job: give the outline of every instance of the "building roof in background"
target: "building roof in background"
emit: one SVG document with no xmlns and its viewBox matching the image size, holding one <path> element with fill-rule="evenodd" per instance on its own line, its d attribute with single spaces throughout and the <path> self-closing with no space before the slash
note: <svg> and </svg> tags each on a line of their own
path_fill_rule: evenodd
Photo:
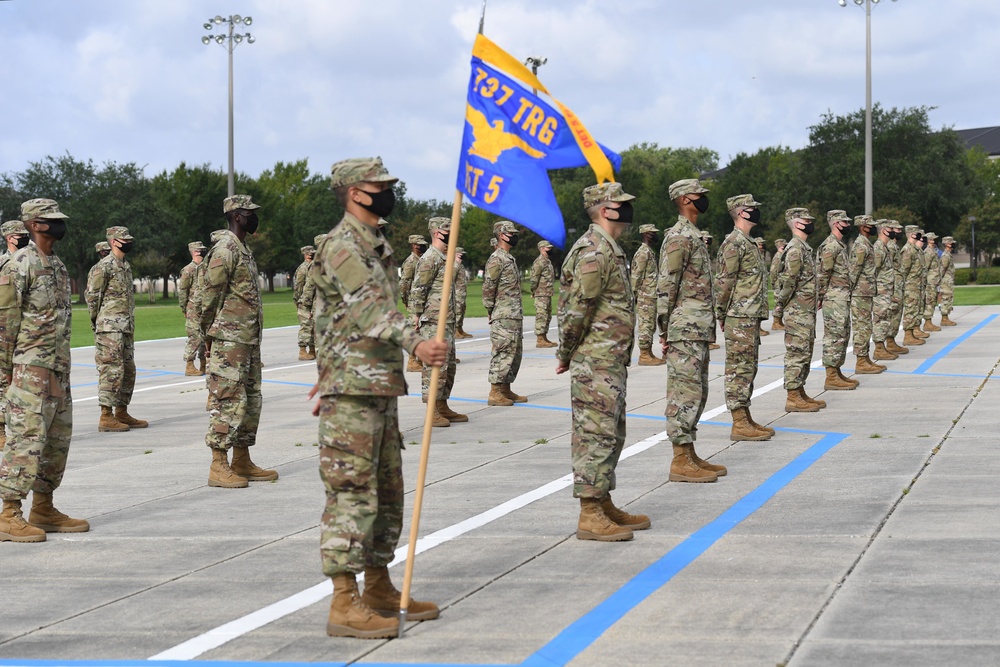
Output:
<svg viewBox="0 0 1000 667">
<path fill-rule="evenodd" d="M 980 147 L 992 158 L 1000 157 L 1000 126 L 988 127 L 960 130 L 955 130 L 959 136 L 970 149 L 976 146 Z"/>
</svg>

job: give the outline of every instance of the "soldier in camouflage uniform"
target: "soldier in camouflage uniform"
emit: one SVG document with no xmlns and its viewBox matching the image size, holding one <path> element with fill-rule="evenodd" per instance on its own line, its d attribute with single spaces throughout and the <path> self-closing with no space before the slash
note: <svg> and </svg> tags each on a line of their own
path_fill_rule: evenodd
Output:
<svg viewBox="0 0 1000 667">
<path fill-rule="evenodd" d="M 296 269 L 293 276 L 293 299 L 296 305 L 299 324 L 298 341 L 299 353 L 298 360 L 310 360 L 315 359 L 314 324 L 312 306 L 312 294 L 307 301 L 303 297 L 304 290 L 308 277 L 309 271 L 315 252 L 315 246 L 309 245 L 300 249 L 304 260 Z"/>
<path fill-rule="evenodd" d="M 898 358 L 898 354 L 889 351 L 885 345 L 890 332 L 893 304 L 893 293 L 895 281 L 895 273 L 890 246 L 892 242 L 892 229 L 887 219 L 876 220 L 877 235 L 872 252 L 873 256 L 874 294 L 872 308 L 872 339 L 875 344 L 874 360 L 893 360 Z"/>
<path fill-rule="evenodd" d="M 631 289 L 636 301 L 635 305 L 639 347 L 640 351 L 638 365 L 643 366 L 658 366 L 666 363 L 663 359 L 655 357 L 652 352 L 653 341 L 656 328 L 656 307 L 657 259 L 653 248 L 658 239 L 658 229 L 653 224 L 644 224 L 639 227 L 642 242 L 632 258 L 631 267 Z"/>
<path fill-rule="evenodd" d="M 499 221 L 494 224 L 493 231 L 498 246 L 486 263 L 482 292 L 482 298 L 489 317 L 492 352 L 489 373 L 491 389 L 488 399 L 488 406 L 510 406 L 517 402 L 527 402 L 527 397 L 515 394 L 510 386 L 517 376 L 522 357 L 523 341 L 523 311 L 521 297 L 520 273 L 515 258 L 509 252 L 517 243 L 519 236 L 515 225 L 508 221 Z"/>
<path fill-rule="evenodd" d="M 926 262 L 926 285 L 924 298 L 923 331 L 928 332 L 942 331 L 940 327 L 933 324 L 932 318 L 939 298 L 938 292 L 941 281 L 941 261 L 937 251 L 937 235 L 929 231 L 925 236 L 927 242 L 927 246 L 924 251 L 924 255 Z"/>
<path fill-rule="evenodd" d="M 399 289 L 404 306 L 408 307 L 408 300 L 416 267 L 420 258 L 427 248 L 427 242 L 421 235 L 410 235 L 408 239 L 412 253 L 402 262 L 400 269 Z M 411 355 L 406 368 L 407 372 L 422 372 L 422 365 L 420 360 Z"/>
<path fill-rule="evenodd" d="M 950 319 L 950 313 L 953 309 L 955 267 L 952 255 L 955 245 L 953 237 L 947 236 L 942 239 L 943 252 L 940 258 L 941 268 L 940 294 L 941 326 L 956 326 L 955 322 Z"/>
<path fill-rule="evenodd" d="M 17 250 L 28 245 L 30 238 L 22 222 L 18 220 L 4 222 L 0 229 L 0 235 L 4 237 L 6 251 L 0 257 L 0 274 L 4 267 L 8 264 Z M 4 398 L 9 382 L 5 373 L 0 373 L 0 453 L 6 442 L 5 419 L 5 408 L 6 402 Z M 7 325 L 3 320 L 4 311 L 0 309 L 0 331 L 6 330 Z"/>
<path fill-rule="evenodd" d="M 464 321 L 466 310 L 466 306 L 468 287 L 468 283 L 470 279 L 470 271 L 463 263 L 465 252 L 463 247 L 456 248 L 455 271 L 454 279 L 455 283 L 456 313 L 456 339 L 470 339 L 474 336 L 464 331 Z"/>
<path fill-rule="evenodd" d="M 0 497 L 4 501 L 0 519 L 0 541 L 43 542 L 48 532 L 85 532 L 90 529 L 87 520 L 69 518 L 53 506 L 52 495 L 61 483 L 66 466 L 72 431 L 72 403 L 70 379 L 71 295 L 69 276 L 64 264 L 53 252 L 53 245 L 65 236 L 67 216 L 61 213 L 56 202 L 50 199 L 33 199 L 21 204 L 21 219 L 33 242 L 17 251 L 0 273 L 0 371 L 7 386 L 6 401 L 8 438 L 0 461 Z M 24 521 L 21 505 L 30 490 L 33 495 L 29 522 Z"/>
<path fill-rule="evenodd" d="M 772 258 L 769 270 L 769 284 L 771 290 L 777 291 L 777 279 L 783 259 L 784 252 L 787 242 L 784 238 L 780 238 L 775 241 L 776 252 Z M 772 327 L 772 331 L 783 330 L 784 326 L 779 316 L 775 315 Z"/>
<path fill-rule="evenodd" d="M 872 242 L 876 233 L 876 227 L 870 215 L 855 216 L 854 226 L 858 227 L 859 236 L 851 248 L 850 271 L 852 288 L 851 309 L 851 318 L 854 330 L 853 349 L 856 359 L 855 372 L 859 374 L 876 374 L 884 371 L 887 367 L 873 362 L 869 355 L 873 331 L 873 301 L 876 293 L 874 248 Z M 876 348 L 876 361 L 893 358 Z"/>
<path fill-rule="evenodd" d="M 310 396 L 319 395 L 313 413 L 319 416 L 319 472 L 327 491 L 321 527 L 321 555 L 324 575 L 331 577 L 335 588 L 326 629 L 329 635 L 373 638 L 397 635 L 400 595 L 389 579 L 387 564 L 392 560 L 402 527 L 404 493 L 397 399 L 408 392 L 403 371 L 403 349 L 432 366 L 441 366 L 448 356 L 448 343 L 423 340 L 397 307 L 396 263 L 388 241 L 376 232 L 378 218 L 389 215 L 395 200 L 391 186 L 397 179 L 386 172 L 380 158 L 358 158 L 333 164 L 330 184 L 345 213 L 343 218 L 320 245 L 311 272 L 317 291 L 315 308 L 319 379 Z M 437 605 L 409 600 L 408 619 L 436 619 Z M 356 573 L 365 571 L 365 595 L 358 596 Z"/>
<path fill-rule="evenodd" d="M 648 516 L 627 514 L 613 504 L 610 492 L 616 488 L 615 470 L 623 448 L 626 434 L 626 399 L 627 367 L 630 363 L 635 329 L 634 297 L 631 288 L 626 257 L 617 240 L 633 220 L 632 196 L 624 192 L 619 183 L 610 182 L 588 187 L 583 192 L 583 205 L 591 221 L 589 229 L 570 249 L 563 264 L 558 316 L 560 335 L 556 373 L 571 372 L 572 433 L 571 456 L 574 480 L 573 493 L 581 505 L 576 538 L 583 540 L 620 541 L 633 539 L 633 530 L 648 529 L 651 525 Z"/>
<path fill-rule="evenodd" d="M 668 370 L 666 402 L 667 433 L 673 445 L 673 455 L 669 477 L 670 481 L 697 482 L 713 482 L 726 473 L 725 467 L 708 463 L 697 455 L 694 446 L 697 436 L 697 426 L 706 403 L 709 389 L 708 382 L 709 344 L 714 343 L 716 334 L 715 306 L 709 252 L 697 227 L 698 216 L 708 209 L 707 189 L 696 179 L 685 179 L 673 183 L 668 190 L 668 196 L 678 209 L 678 221 L 666 233 L 660 250 L 657 286 L 657 317 L 662 347 Z"/>
<path fill-rule="evenodd" d="M 714 283 L 715 298 L 715 315 L 724 333 L 726 346 L 725 387 L 726 402 L 732 416 L 731 439 L 738 441 L 752 441 L 769 440 L 776 432 L 754 421 L 750 413 L 751 397 L 758 364 L 760 321 L 767 318 L 768 308 L 765 286 L 766 266 L 762 260 L 759 249 L 750 236 L 751 229 L 760 222 L 760 205 L 750 193 L 728 198 L 726 204 L 735 227 L 720 246 L 718 258 L 719 264 Z"/>
<path fill-rule="evenodd" d="M 765 296 L 768 288 L 767 282 L 768 274 L 768 268 L 766 242 L 764 238 L 760 237 L 754 237 L 753 240 L 758 249 L 760 259 L 762 266 L 762 279 L 764 284 Z M 759 324 L 758 336 L 763 337 L 768 336 L 769 332 L 762 327 L 762 320 Z"/>
<path fill-rule="evenodd" d="M 849 334 L 851 329 L 851 280 L 848 254 L 845 239 L 851 228 L 851 220 L 844 210 L 832 210 L 827 212 L 827 220 L 831 233 L 818 248 L 816 264 L 816 286 L 817 304 L 821 306 L 824 325 L 823 348 L 823 362 L 826 372 L 824 390 L 854 390 L 860 383 L 842 376 L 841 367 L 845 360 Z"/>
<path fill-rule="evenodd" d="M 710 258 L 710 273 L 713 278 L 713 280 L 717 270 L 717 257 L 712 249 L 714 237 L 706 230 L 701 230 L 701 236 L 708 250 Z M 720 345 L 714 341 L 709 343 L 708 348 L 710 350 L 720 349 Z"/>
<path fill-rule="evenodd" d="M 434 217 L 429 220 L 428 228 L 431 244 L 417 264 L 408 301 L 409 310 L 413 317 L 415 330 L 426 336 L 432 336 L 436 333 L 444 292 L 444 282 L 448 243 L 452 219 L 445 217 Z M 440 373 L 433 417 L 433 425 L 437 427 L 447 427 L 454 422 L 469 422 L 468 416 L 453 411 L 446 402 L 451 396 L 456 374 L 455 334 L 456 312 L 455 284 L 453 280 L 446 317 L 445 340 L 449 347 L 447 360 Z M 432 371 L 432 367 L 424 366 L 421 381 L 421 394 L 423 402 L 427 403 Z"/>
<path fill-rule="evenodd" d="M 200 335 L 199 320 L 199 314 L 194 306 L 198 302 L 197 295 L 200 285 L 196 279 L 198 274 L 198 268 L 207 252 L 206 246 L 200 241 L 188 243 L 188 249 L 193 260 L 181 270 L 177 286 L 178 298 L 180 308 L 185 317 L 185 326 L 187 337 L 184 353 L 186 365 L 185 376 L 199 376 L 205 374 L 205 345 Z M 196 358 L 199 362 L 199 367 L 195 367 L 194 362 Z"/>
<path fill-rule="evenodd" d="M 904 282 L 902 272 L 902 256 L 898 241 L 902 240 L 905 244 L 905 236 L 903 227 L 897 220 L 888 220 L 892 235 L 892 242 L 886 245 L 892 258 L 894 271 L 894 279 L 892 317 L 889 327 L 889 334 L 886 340 L 886 349 L 896 355 L 909 353 L 909 348 L 896 343 L 895 338 L 901 326 L 904 296 Z"/>
<path fill-rule="evenodd" d="M 549 242 L 543 239 L 536 244 L 540 255 L 534 260 L 530 273 L 530 289 L 534 302 L 536 315 L 535 320 L 536 348 L 543 348 L 557 347 L 557 343 L 550 341 L 547 337 L 551 319 L 552 296 L 554 295 L 554 268 L 548 254 L 554 246 Z"/>
<path fill-rule="evenodd" d="M 95 360 L 99 376 L 98 397 L 101 413 L 98 426 L 99 432 L 117 432 L 128 431 L 132 428 L 147 428 L 148 422 L 136 419 L 127 412 L 134 388 L 136 373 L 134 358 L 134 286 L 131 268 L 124 256 L 133 248 L 134 240 L 126 227 L 116 226 L 105 230 L 112 253 L 99 262 L 91 274 L 85 293 L 92 328 L 95 333 Z"/>
<path fill-rule="evenodd" d="M 263 318 L 256 263 L 245 241 L 246 235 L 255 233 L 259 224 L 256 206 L 249 195 L 235 195 L 224 199 L 223 209 L 228 225 L 208 253 L 202 275 L 201 326 L 208 350 L 209 426 L 205 441 L 213 456 L 208 481 L 208 486 L 226 488 L 245 488 L 249 481 L 273 481 L 279 477 L 276 471 L 259 468 L 250 458 L 249 448 L 255 444 L 262 405 L 260 348 L 263 325 Z M 230 466 L 228 453 L 231 448 L 234 452 Z"/>
<path fill-rule="evenodd" d="M 775 317 L 783 320 L 785 329 L 784 386 L 787 393 L 785 409 L 789 412 L 814 412 L 826 407 L 825 401 L 811 398 L 805 393 L 804 386 L 810 370 L 811 359 L 814 347 L 817 298 L 816 263 L 806 238 L 814 231 L 814 218 L 806 208 L 797 207 L 785 210 L 785 221 L 792 234 L 792 239 L 786 247 L 775 293 Z"/>
<path fill-rule="evenodd" d="M 110 252 L 110 246 L 107 241 L 102 241 L 95 244 L 95 251 L 98 255 L 100 260 L 107 256 Z"/>
<path fill-rule="evenodd" d="M 929 335 L 919 331 L 923 310 L 922 290 L 923 274 L 922 252 L 918 245 L 923 236 L 916 225 L 905 226 L 906 242 L 900 251 L 900 268 L 897 274 L 897 279 L 903 281 L 903 310 L 902 323 L 905 334 L 903 346 L 924 345 L 924 338 Z"/>
</svg>

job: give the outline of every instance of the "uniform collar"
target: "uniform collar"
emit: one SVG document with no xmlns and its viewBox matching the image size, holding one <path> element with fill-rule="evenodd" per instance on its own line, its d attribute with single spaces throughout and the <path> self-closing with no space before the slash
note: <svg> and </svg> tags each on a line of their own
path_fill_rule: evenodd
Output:
<svg viewBox="0 0 1000 667">
<path fill-rule="evenodd" d="M 595 223 L 592 223 L 590 229 L 605 239 L 611 246 L 615 255 L 624 256 L 624 253 L 615 240 L 601 227 Z"/>
</svg>

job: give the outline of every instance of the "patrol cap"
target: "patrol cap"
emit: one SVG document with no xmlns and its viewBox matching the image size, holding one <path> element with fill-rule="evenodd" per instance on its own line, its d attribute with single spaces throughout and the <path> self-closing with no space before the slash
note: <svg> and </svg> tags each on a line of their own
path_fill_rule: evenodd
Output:
<svg viewBox="0 0 1000 667">
<path fill-rule="evenodd" d="M 711 233 L 706 230 L 700 230 L 700 235 L 703 240 L 710 240 L 714 238 L 711 234 Z"/>
<path fill-rule="evenodd" d="M 902 224 L 897 220 L 893 220 L 891 219 L 888 221 L 890 226 L 895 229 L 902 230 L 903 228 Z"/>
<path fill-rule="evenodd" d="M 684 195 L 691 194 L 697 194 L 709 192 L 709 190 L 703 187 L 698 179 L 683 179 L 673 183 L 669 186 L 668 193 L 669 199 L 672 201 Z"/>
<path fill-rule="evenodd" d="M 727 210 L 732 211 L 737 208 L 743 207 L 746 208 L 751 208 L 758 207 L 762 205 L 760 202 L 755 201 L 752 194 L 742 194 L 730 197 L 726 200 Z"/>
<path fill-rule="evenodd" d="M 11 220 L 13 221 L 8 221 L 0 225 L 0 235 L 5 237 L 11 235 L 26 234 L 28 233 L 22 222 L 17 220 Z"/>
<path fill-rule="evenodd" d="M 788 222 L 795 219 L 816 220 L 810 213 L 808 209 L 803 207 L 796 207 L 794 208 L 790 208 L 785 211 L 785 221 Z"/>
<path fill-rule="evenodd" d="M 315 254 L 315 247 L 311 245 L 307 245 L 300 248 L 300 252 L 305 255 L 311 254 Z"/>
<path fill-rule="evenodd" d="M 380 157 L 368 157 L 366 158 L 353 158 L 334 163 L 331 168 L 331 188 L 337 188 L 342 186 L 365 182 L 380 183 L 384 182 L 393 183 L 400 179 L 391 175 L 386 170 Z"/>
<path fill-rule="evenodd" d="M 934 233 L 932 232 L 927 232 L 924 236 L 928 239 L 931 240 L 935 240 L 939 237 Z"/>
<path fill-rule="evenodd" d="M 634 196 L 624 192 L 620 183 L 616 182 L 607 182 L 589 186 L 583 190 L 583 205 L 584 209 L 588 209 L 599 204 L 606 202 L 622 202 L 634 200 Z"/>
<path fill-rule="evenodd" d="M 514 223 L 506 220 L 502 220 L 495 223 L 493 227 L 493 233 L 495 237 L 500 233 L 517 234 L 518 231 Z"/>
<path fill-rule="evenodd" d="M 538 250 L 541 250 L 546 248 L 550 248 L 554 247 L 551 243 L 545 240 L 540 240 L 536 245 Z"/>
<path fill-rule="evenodd" d="M 462 247 L 457 247 L 455 252 L 456 256 L 460 256 L 465 254 L 464 248 Z"/>
<path fill-rule="evenodd" d="M 787 245 L 787 240 L 783 238 L 779 238 L 775 240 L 775 246 L 782 246 Z"/>
<path fill-rule="evenodd" d="M 854 226 L 858 227 L 870 225 L 874 224 L 872 216 L 868 215 L 859 215 L 854 217 Z"/>
<path fill-rule="evenodd" d="M 111 249 L 109 243 L 105 241 L 95 243 L 95 251 L 98 253 L 109 253 Z"/>
<path fill-rule="evenodd" d="M 379 228 L 386 227 L 389 223 L 389 221 L 384 218 L 379 218 L 379 220 L 377 224 Z"/>
<path fill-rule="evenodd" d="M 224 199 L 224 214 L 235 210 L 251 210 L 260 209 L 259 205 L 254 204 L 250 195 L 239 194 L 228 197 Z"/>
<path fill-rule="evenodd" d="M 891 227 L 891 221 L 887 219 L 879 219 L 874 221 L 873 225 L 874 223 L 878 227 Z"/>
<path fill-rule="evenodd" d="M 905 231 L 907 238 L 911 235 L 920 231 L 918 225 L 905 225 Z"/>
<path fill-rule="evenodd" d="M 436 230 L 450 231 L 451 219 L 447 217 L 433 217 L 429 219 L 428 226 L 428 231 L 432 232 Z"/>
<path fill-rule="evenodd" d="M 414 235 L 408 236 L 408 245 L 428 245 L 427 241 L 420 235 Z"/>
<path fill-rule="evenodd" d="M 37 198 L 26 201 L 21 204 L 21 221 L 28 221 L 38 219 L 68 219 L 68 216 L 60 212 L 57 202 L 51 199 L 43 198 Z"/>
<path fill-rule="evenodd" d="M 757 245 L 765 245 L 765 240 L 761 237 L 756 237 L 753 239 Z"/>
<path fill-rule="evenodd" d="M 324 234 L 319 234 L 314 237 L 314 241 L 313 245 L 317 247 L 319 246 L 322 241 L 326 236 L 325 232 Z"/>
<path fill-rule="evenodd" d="M 657 233 L 659 231 L 655 225 L 646 223 L 640 226 L 638 230 L 640 234 L 653 233 Z"/>
<path fill-rule="evenodd" d="M 113 226 L 106 229 L 106 237 L 109 241 L 114 240 L 129 241 L 133 240 L 133 236 L 129 232 L 128 228 L 124 226 Z"/>
<path fill-rule="evenodd" d="M 496 237 L 494 237 L 490 239 L 490 243 L 491 247 L 496 248 L 497 246 L 497 241 Z"/>
<path fill-rule="evenodd" d="M 827 213 L 827 221 L 828 223 L 840 221 L 851 222 L 851 218 L 847 215 L 846 211 L 837 209 L 838 210 L 829 210 Z"/>
<path fill-rule="evenodd" d="M 955 241 L 953 237 L 949 236 L 946 236 L 941 239 L 942 243 L 942 245 L 950 245 L 955 243 Z"/>
<path fill-rule="evenodd" d="M 188 244 L 189 251 L 203 250 L 207 249 L 205 245 L 200 241 L 195 241 Z"/>
</svg>

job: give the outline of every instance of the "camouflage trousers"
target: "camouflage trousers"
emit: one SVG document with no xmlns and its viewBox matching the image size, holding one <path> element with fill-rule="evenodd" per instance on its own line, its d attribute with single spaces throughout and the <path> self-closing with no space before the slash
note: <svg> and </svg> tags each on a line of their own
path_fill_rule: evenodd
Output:
<svg viewBox="0 0 1000 667">
<path fill-rule="evenodd" d="M 128 406 L 131 402 L 136 376 L 136 369 L 134 359 L 134 335 L 130 333 L 112 332 L 96 332 L 95 337 L 95 357 L 98 373 L 98 401 L 100 405 L 109 407 Z"/>
<path fill-rule="evenodd" d="M 873 297 L 853 297 L 851 301 L 851 319 L 854 331 L 853 338 L 853 352 L 856 357 L 864 357 L 869 355 L 871 342 L 873 334 L 873 317 L 874 301 Z"/>
<path fill-rule="evenodd" d="M 709 390 L 708 381 L 709 349 L 707 341 L 671 341 L 664 355 L 667 367 L 666 410 L 666 431 L 672 444 L 690 444 L 697 440 L 697 426 L 706 405 Z"/>
<path fill-rule="evenodd" d="M 839 368 L 844 365 L 849 335 L 851 328 L 851 319 L 853 304 L 849 293 L 841 290 L 828 290 L 823 300 L 822 313 L 824 327 L 823 344 L 823 366 L 830 368 Z M 812 345 L 809 351 L 810 358 L 812 353 Z M 812 329 L 815 331 L 815 321 Z"/>
<path fill-rule="evenodd" d="M 892 318 L 889 327 L 889 336 L 894 337 L 898 334 L 901 325 L 903 306 L 903 300 L 904 292 L 902 283 L 897 280 L 894 286 L 893 297 L 893 301 Z"/>
<path fill-rule="evenodd" d="M 455 311 L 456 313 L 456 328 L 464 331 L 464 321 L 466 310 L 466 298 L 464 295 L 460 296 L 456 295 Z"/>
<path fill-rule="evenodd" d="M 385 567 L 392 559 L 402 530 L 404 495 L 401 454 L 402 440 L 399 428 L 396 397 L 360 396 L 341 395 L 321 398 L 319 429 L 319 470 L 326 492 L 326 501 L 321 523 L 321 555 L 324 575 L 332 576 L 342 573 L 359 573 L 366 567 Z"/>
<path fill-rule="evenodd" d="M 626 434 L 626 397 L 627 369 L 624 364 L 592 360 L 579 361 L 575 359 L 570 362 L 572 422 L 571 456 L 574 481 L 573 494 L 575 498 L 602 498 L 616 487 L 615 470 L 623 448 Z"/>
<path fill-rule="evenodd" d="M 200 330 L 197 316 L 191 308 L 192 312 L 186 316 L 185 325 L 187 340 L 184 351 L 184 362 L 190 362 L 198 361 L 205 359 L 205 345 Z"/>
<path fill-rule="evenodd" d="M 312 310 L 301 306 L 297 306 L 297 316 L 299 324 L 298 339 L 298 347 L 302 348 L 315 345 L 314 338 L 314 316 Z"/>
<path fill-rule="evenodd" d="M 535 316 L 534 332 L 536 336 L 542 336 L 548 333 L 550 325 L 552 313 L 552 299 L 551 295 L 546 296 L 540 295 L 534 298 Z"/>
<path fill-rule="evenodd" d="M 205 443 L 210 448 L 227 450 L 232 447 L 249 447 L 255 444 L 262 406 L 261 383 L 262 366 L 259 346 L 220 340 L 215 340 L 211 346 L 207 367 L 209 426 Z"/>
<path fill-rule="evenodd" d="M 954 285 L 942 282 L 940 288 L 940 295 L 941 299 L 940 304 L 940 308 L 942 315 L 947 316 L 953 311 L 954 295 Z"/>
<path fill-rule="evenodd" d="M 907 284 L 904 288 L 902 318 L 902 325 L 904 329 L 908 331 L 918 327 L 921 323 L 923 312 L 922 292 L 919 286 Z"/>
<path fill-rule="evenodd" d="M 810 310 L 793 309 L 785 310 L 783 321 L 785 325 L 784 345 L 786 349 L 784 357 L 784 390 L 803 388 L 809 374 L 815 339 L 815 312 Z"/>
<path fill-rule="evenodd" d="M 637 330 L 639 349 L 644 350 L 651 349 L 656 328 L 656 298 L 637 295 L 636 304 L 636 312 Z"/>
<path fill-rule="evenodd" d="M 446 400 L 450 398 L 455 379 L 457 369 L 454 325 L 449 323 L 446 327 L 445 334 L 445 341 L 450 345 L 446 363 L 440 370 L 439 375 L 436 400 Z M 428 400 L 429 389 L 433 367 L 425 364 L 422 368 L 421 375 L 421 396 L 424 403 Z M 426 335 L 435 333 L 437 320 L 437 315 L 433 314 L 433 321 L 422 322 L 421 331 Z"/>
<path fill-rule="evenodd" d="M 933 318 L 934 312 L 937 305 L 938 297 L 938 285 L 934 284 L 927 284 L 924 295 L 924 306 L 923 319 L 930 320 Z"/>
<path fill-rule="evenodd" d="M 23 500 L 31 490 L 44 493 L 51 493 L 60 486 L 66 466 L 72 432 L 72 403 L 69 373 L 58 373 L 42 367 L 18 365 L 14 367 L 11 384 L 6 393 L 7 407 L 7 440 L 0 466 L 0 496 L 5 500 Z"/>
<path fill-rule="evenodd" d="M 758 365 L 760 320 L 755 318 L 726 317 L 724 332 L 726 351 L 725 374 L 725 395 L 727 407 L 730 411 L 750 406 Z"/>
<path fill-rule="evenodd" d="M 489 369 L 488 379 L 491 384 L 509 384 L 515 381 L 521 364 L 523 347 L 523 323 L 521 319 L 501 318 L 490 321 L 490 338 L 492 346 L 492 354 Z"/>
<path fill-rule="evenodd" d="M 877 293 L 873 300 L 872 309 L 873 331 L 873 340 L 877 343 L 883 343 L 890 336 L 894 336 L 896 332 L 891 329 L 892 319 L 894 315 L 892 293 L 884 289 Z"/>
</svg>

